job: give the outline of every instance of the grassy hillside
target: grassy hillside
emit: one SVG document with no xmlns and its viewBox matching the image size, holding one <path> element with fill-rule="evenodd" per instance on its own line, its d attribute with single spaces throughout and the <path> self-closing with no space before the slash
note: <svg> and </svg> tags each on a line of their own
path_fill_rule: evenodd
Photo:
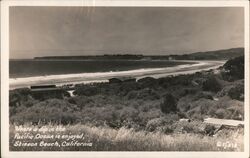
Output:
<svg viewBox="0 0 250 158">
<path fill-rule="evenodd" d="M 62 126 L 62 128 L 66 128 L 66 131 L 60 132 L 32 132 L 29 134 L 34 136 L 38 134 L 49 135 L 78 135 L 83 134 L 84 139 L 81 138 L 77 139 L 36 139 L 32 141 L 28 139 L 25 139 L 24 142 L 29 143 L 37 143 L 37 146 L 19 146 L 21 147 L 10 146 L 10 151 L 243 151 L 243 138 L 241 134 L 233 132 L 224 132 L 222 136 L 218 137 L 213 137 L 196 134 L 178 134 L 168 135 L 158 132 L 155 133 L 143 131 L 136 131 L 132 129 L 128 129 L 123 127 L 119 129 L 113 129 L 109 127 L 97 127 L 85 125 L 78 125 L 72 125 Z M 237 147 L 235 148 L 230 147 L 225 149 L 223 145 L 219 146 L 217 142 L 225 142 L 225 138 L 229 142 L 236 143 Z M 14 126 L 10 126 L 10 142 L 14 144 L 17 142 L 14 138 L 15 132 Z M 65 142 L 87 143 L 87 146 L 65 146 Z M 57 142 L 59 146 L 44 146 L 45 143 L 54 143 Z M 57 126 L 45 125 L 47 126 L 42 126 L 39 128 L 52 128 Z M 31 128 L 34 126 L 26 125 L 22 127 Z M 236 135 L 232 138 L 231 135 Z M 88 146 L 90 144 L 93 146 Z"/>
</svg>

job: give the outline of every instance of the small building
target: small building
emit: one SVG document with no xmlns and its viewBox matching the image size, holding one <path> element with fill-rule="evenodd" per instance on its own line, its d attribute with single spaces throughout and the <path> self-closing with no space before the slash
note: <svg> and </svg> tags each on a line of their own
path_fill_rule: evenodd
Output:
<svg viewBox="0 0 250 158">
<path fill-rule="evenodd" d="M 57 98 L 61 98 L 66 97 L 71 95 L 64 89 L 60 87 L 56 87 L 56 85 L 39 85 L 37 86 L 31 86 L 30 89 L 32 96 L 36 99 L 40 100 L 47 99 L 52 97 Z"/>
<path fill-rule="evenodd" d="M 40 85 L 36 86 L 30 86 L 30 89 L 32 93 L 41 92 L 48 92 L 61 90 L 62 89 L 55 86 L 57 85 Z"/>
<path fill-rule="evenodd" d="M 56 88 L 56 85 L 37 85 L 33 86 L 30 86 L 31 91 L 32 90 L 37 89 L 52 88 Z"/>
</svg>

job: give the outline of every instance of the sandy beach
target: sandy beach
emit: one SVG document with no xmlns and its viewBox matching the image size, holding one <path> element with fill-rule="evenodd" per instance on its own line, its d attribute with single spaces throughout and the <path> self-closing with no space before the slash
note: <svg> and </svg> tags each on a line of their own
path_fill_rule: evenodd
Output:
<svg viewBox="0 0 250 158">
<path fill-rule="evenodd" d="M 118 77 L 133 77 L 137 79 L 139 79 L 145 77 L 150 77 L 159 78 L 171 75 L 189 74 L 204 70 L 215 69 L 221 66 L 226 62 L 224 61 L 186 61 L 185 59 L 185 62 L 189 62 L 193 64 L 189 64 L 179 65 L 178 66 L 162 68 L 155 68 L 139 69 L 126 71 L 108 72 L 83 73 L 75 74 L 52 75 L 46 76 L 41 76 L 21 78 L 10 78 L 9 81 L 10 89 L 14 89 L 19 88 L 28 87 L 32 85 L 53 84 L 59 85 L 68 84 L 86 83 L 101 82 L 107 82 L 109 78 Z"/>
</svg>

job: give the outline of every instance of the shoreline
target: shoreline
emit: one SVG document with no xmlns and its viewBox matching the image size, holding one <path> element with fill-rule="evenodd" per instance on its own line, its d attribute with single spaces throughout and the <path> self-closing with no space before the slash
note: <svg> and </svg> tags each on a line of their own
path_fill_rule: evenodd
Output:
<svg viewBox="0 0 250 158">
<path fill-rule="evenodd" d="M 53 84 L 57 85 L 72 84 L 83 83 L 85 84 L 97 82 L 108 82 L 108 79 L 118 77 L 132 77 L 138 79 L 146 77 L 150 77 L 159 78 L 168 76 L 172 75 L 189 74 L 197 72 L 211 69 L 215 69 L 223 65 L 226 61 L 196 61 L 177 60 L 177 62 L 188 62 L 193 63 L 195 62 L 195 64 L 190 64 L 178 65 L 173 67 L 159 68 L 154 68 L 138 69 L 125 71 L 109 72 L 82 73 L 74 74 L 53 75 L 45 76 L 41 76 L 21 78 L 10 78 L 9 81 L 9 89 L 12 90 L 12 89 L 28 87 L 32 85 L 38 85 Z"/>
</svg>

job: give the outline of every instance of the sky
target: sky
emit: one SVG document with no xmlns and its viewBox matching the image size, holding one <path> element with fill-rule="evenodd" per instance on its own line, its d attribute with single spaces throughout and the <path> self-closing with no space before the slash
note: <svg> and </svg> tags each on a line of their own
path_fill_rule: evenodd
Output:
<svg viewBox="0 0 250 158">
<path fill-rule="evenodd" d="M 9 23 L 10 31 L 10 59 L 31 58 L 41 56 L 90 55 L 117 54 L 133 54 L 156 55 L 183 54 L 202 51 L 225 49 L 244 46 L 244 12 L 243 8 L 237 7 L 159 7 L 22 7 L 10 7 L 10 19 Z"/>
</svg>

